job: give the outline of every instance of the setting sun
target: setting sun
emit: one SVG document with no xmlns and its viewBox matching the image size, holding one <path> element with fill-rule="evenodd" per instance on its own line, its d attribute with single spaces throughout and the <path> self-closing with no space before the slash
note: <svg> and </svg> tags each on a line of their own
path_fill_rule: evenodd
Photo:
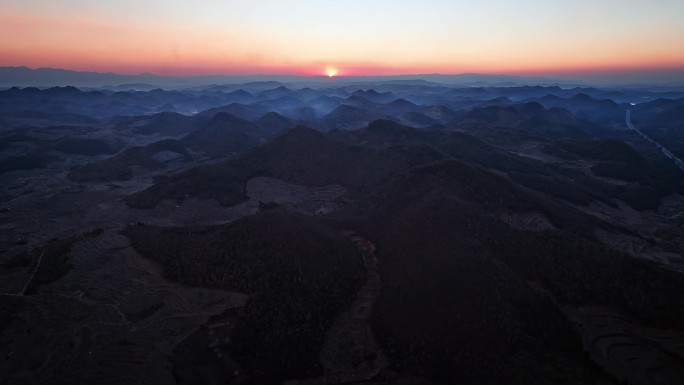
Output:
<svg viewBox="0 0 684 385">
<path fill-rule="evenodd" d="M 325 71 L 326 75 L 331 78 L 337 75 L 338 74 L 338 70 L 336 68 L 332 67 L 327 67 Z"/>
</svg>

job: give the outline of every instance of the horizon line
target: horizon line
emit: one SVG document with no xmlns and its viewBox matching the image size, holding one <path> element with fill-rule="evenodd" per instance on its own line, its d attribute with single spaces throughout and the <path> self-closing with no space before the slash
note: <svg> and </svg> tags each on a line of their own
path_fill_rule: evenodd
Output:
<svg viewBox="0 0 684 385">
<path fill-rule="evenodd" d="M 23 74 L 12 75 L 11 71 L 3 71 L 3 88 L 11 85 L 22 86 L 43 86 L 53 85 L 96 86 L 95 83 L 102 82 L 99 86 L 109 85 L 108 82 L 140 82 L 151 85 L 168 86 L 180 84 L 155 84 L 159 82 L 216 82 L 224 78 L 236 81 L 243 79 L 247 82 L 271 81 L 284 82 L 302 81 L 341 83 L 372 81 L 417 81 L 448 84 L 472 84 L 518 83 L 530 85 L 583 86 L 657 86 L 684 87 L 684 67 L 672 67 L 656 69 L 647 69 L 643 68 L 606 70 L 601 68 L 591 72 L 572 73 L 568 72 L 555 74 L 537 73 L 475 72 L 471 71 L 456 73 L 433 72 L 389 74 L 338 74 L 331 76 L 324 74 L 268 73 L 221 73 L 161 74 L 148 71 L 136 73 L 125 73 L 108 71 L 84 70 L 54 67 L 37 67 L 4 65 L 0 69 L 28 71 Z M 57 73 L 49 74 L 41 71 L 64 72 L 63 76 Z M 19 80 L 16 84 L 11 84 L 14 76 Z M 122 78 L 105 80 L 106 76 Z M 81 77 L 67 80 L 72 75 Z M 92 77 L 98 75 L 102 77 L 98 80 Z M 24 82 L 18 79 L 25 76 Z M 80 84 L 84 82 L 94 84 Z M 39 72 L 34 75 L 30 72 Z"/>
<path fill-rule="evenodd" d="M 148 75 L 160 77 L 201 77 L 224 76 L 240 77 L 259 76 L 284 76 L 308 78 L 344 78 L 367 77 L 391 77 L 414 76 L 432 76 L 436 75 L 441 76 L 478 75 L 493 76 L 505 76 L 527 78 L 546 78 L 550 75 L 538 74 L 522 74 L 495 72 L 457 72 L 453 73 L 439 72 L 425 72 L 390 74 L 351 75 L 339 74 L 331 77 L 325 74 L 312 75 L 289 73 L 241 73 L 237 74 L 231 73 L 184 74 L 163 74 L 145 71 L 146 72 L 128 73 L 107 71 L 87 70 L 82 70 L 54 67 L 32 67 L 23 65 L 19 66 L 9 66 L 0 66 L 0 68 L 26 69 L 34 71 L 43 70 L 54 70 L 71 72 L 127 76 L 139 76 Z"/>
</svg>

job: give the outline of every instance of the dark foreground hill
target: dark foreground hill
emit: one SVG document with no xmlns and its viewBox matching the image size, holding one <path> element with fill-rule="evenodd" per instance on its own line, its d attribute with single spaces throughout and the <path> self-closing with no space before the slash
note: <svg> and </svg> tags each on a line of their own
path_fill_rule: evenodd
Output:
<svg viewBox="0 0 684 385">
<path fill-rule="evenodd" d="M 240 313 L 231 336 L 234 346 L 235 357 L 243 369 L 255 375 L 254 383 L 278 383 L 284 379 L 317 376 L 321 370 L 318 358 L 325 336 L 335 317 L 349 305 L 362 281 L 363 262 L 357 252 L 342 235 L 312 218 L 280 212 L 270 212 L 241 220 L 229 225 L 204 228 L 176 228 L 168 229 L 139 225 L 127 228 L 125 232 L 132 239 L 134 247 L 142 254 L 161 262 L 166 276 L 185 284 L 211 287 L 247 293 L 253 298 Z"/>
<path fill-rule="evenodd" d="M 611 379 L 592 364 L 582 343 L 580 327 L 573 315 L 574 309 L 593 303 L 613 307 L 650 326 L 681 329 L 683 301 L 677 293 L 684 288 L 684 282 L 677 274 L 610 250 L 577 234 L 555 228 L 535 198 L 511 183 L 480 168 L 453 161 L 447 161 L 412 169 L 367 198 L 354 203 L 339 215 L 375 240 L 379 253 L 383 288 L 373 313 L 373 326 L 383 348 L 390 356 L 395 370 L 432 379 L 439 383 L 483 384 L 612 383 Z"/>
</svg>

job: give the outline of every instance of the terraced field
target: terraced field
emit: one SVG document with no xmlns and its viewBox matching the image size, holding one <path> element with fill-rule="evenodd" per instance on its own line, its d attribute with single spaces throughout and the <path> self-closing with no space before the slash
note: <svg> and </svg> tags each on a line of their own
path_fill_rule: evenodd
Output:
<svg viewBox="0 0 684 385">
<path fill-rule="evenodd" d="M 574 313 L 581 325 L 582 335 L 585 345 L 594 360 L 599 363 L 611 374 L 625 383 L 651 385 L 668 385 L 678 383 L 684 374 L 684 333 L 638 326 L 633 320 L 617 311 L 609 308 L 596 306 L 587 306 L 579 309 Z"/>
</svg>

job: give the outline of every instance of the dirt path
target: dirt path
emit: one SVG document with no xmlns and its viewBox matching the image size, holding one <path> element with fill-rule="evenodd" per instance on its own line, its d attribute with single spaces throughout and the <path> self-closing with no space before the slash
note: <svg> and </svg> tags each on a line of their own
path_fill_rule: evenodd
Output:
<svg viewBox="0 0 684 385">
<path fill-rule="evenodd" d="M 375 252 L 375 247 L 369 240 L 353 231 L 345 231 L 344 235 L 356 245 L 363 259 L 367 270 L 365 283 L 358 292 L 355 300 L 351 305 L 348 311 L 340 315 L 328 332 L 325 344 L 321 353 L 320 361 L 325 371 L 322 378 L 305 382 L 306 383 L 333 383 L 340 384 L 360 382 L 370 380 L 388 366 L 388 360 L 380 350 L 370 327 L 370 319 L 375 301 L 379 295 L 382 285 L 381 278 L 377 268 L 377 258 Z"/>
</svg>

